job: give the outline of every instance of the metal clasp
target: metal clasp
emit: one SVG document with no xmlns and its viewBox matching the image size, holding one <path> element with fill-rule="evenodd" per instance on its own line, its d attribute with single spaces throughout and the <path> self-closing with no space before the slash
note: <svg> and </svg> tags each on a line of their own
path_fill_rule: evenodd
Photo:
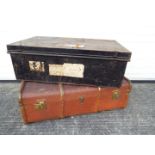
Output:
<svg viewBox="0 0 155 155">
<path fill-rule="evenodd" d="M 119 99 L 120 97 L 120 91 L 118 90 L 114 90 L 112 93 L 112 99 L 115 100 Z"/>
<path fill-rule="evenodd" d="M 85 100 L 84 96 L 80 96 L 79 99 L 80 103 L 82 104 L 84 101 Z"/>
<path fill-rule="evenodd" d="M 39 100 L 41 101 L 37 101 L 35 105 L 35 109 L 38 110 L 42 110 L 47 108 L 46 103 L 44 100 Z"/>
</svg>

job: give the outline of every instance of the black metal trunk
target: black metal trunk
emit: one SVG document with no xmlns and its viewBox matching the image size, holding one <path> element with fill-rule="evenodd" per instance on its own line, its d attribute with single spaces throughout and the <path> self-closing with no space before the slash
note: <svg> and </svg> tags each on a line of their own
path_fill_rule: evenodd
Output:
<svg viewBox="0 0 155 155">
<path fill-rule="evenodd" d="M 78 39 L 41 37 L 35 37 L 14 43 L 7 46 L 8 51 L 11 55 L 12 60 L 17 80 L 18 79 L 47 82 L 59 82 L 79 84 L 93 85 L 102 86 L 114 86 L 119 87 L 123 79 L 126 67 L 127 61 L 129 61 L 131 56 L 131 52 L 130 52 L 115 41 L 107 40 L 80 39 Z"/>
</svg>

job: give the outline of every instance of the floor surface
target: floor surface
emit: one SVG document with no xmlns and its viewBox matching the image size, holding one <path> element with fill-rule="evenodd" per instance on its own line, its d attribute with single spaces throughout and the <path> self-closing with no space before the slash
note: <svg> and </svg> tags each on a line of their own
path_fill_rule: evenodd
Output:
<svg viewBox="0 0 155 155">
<path fill-rule="evenodd" d="M 29 134 L 52 134 L 56 135 L 60 134 L 61 135 L 68 134 L 70 135 L 75 134 L 86 135 L 84 134 L 91 135 L 99 135 L 104 134 L 108 135 L 115 134 L 119 135 L 122 134 L 135 134 L 133 135 L 142 134 L 155 134 L 155 83 L 133 83 L 133 88 L 129 100 L 128 107 L 124 109 L 117 110 L 111 111 L 107 111 L 94 114 L 71 117 L 63 119 L 51 121 L 51 120 L 40 122 L 34 123 L 27 125 L 23 124 L 20 114 L 19 109 L 18 102 L 19 82 L 3 82 L 5 83 L 0 82 L 0 134 L 9 135 L 20 134 L 24 135 Z"/>
</svg>

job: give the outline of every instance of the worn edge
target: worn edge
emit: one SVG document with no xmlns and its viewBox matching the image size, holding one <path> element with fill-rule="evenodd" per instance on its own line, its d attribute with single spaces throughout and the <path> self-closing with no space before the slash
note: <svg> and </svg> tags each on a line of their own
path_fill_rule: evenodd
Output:
<svg viewBox="0 0 155 155">
<path fill-rule="evenodd" d="M 22 93 L 25 85 L 25 81 L 23 80 L 22 79 L 20 86 L 19 98 L 18 101 L 21 115 L 24 123 L 27 124 L 27 122 L 28 124 L 25 110 L 22 100 Z"/>
<path fill-rule="evenodd" d="M 127 84 L 126 88 L 127 86 L 126 90 L 127 88 L 126 92 L 126 96 L 127 98 L 126 103 L 125 103 L 123 108 L 127 107 L 129 99 L 129 95 L 132 89 L 132 85 L 131 80 L 130 80 L 126 77 L 124 77 L 124 78 L 127 82 L 126 86 Z"/>
<path fill-rule="evenodd" d="M 129 86 L 128 91 L 128 93 L 130 93 L 132 89 L 132 84 L 131 80 L 130 80 L 126 77 L 123 78 L 128 82 Z"/>
</svg>

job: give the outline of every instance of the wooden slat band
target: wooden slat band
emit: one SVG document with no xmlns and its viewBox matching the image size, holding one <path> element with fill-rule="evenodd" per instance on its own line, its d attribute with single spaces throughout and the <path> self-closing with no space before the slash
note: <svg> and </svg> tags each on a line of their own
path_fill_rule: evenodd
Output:
<svg viewBox="0 0 155 155">
<path fill-rule="evenodd" d="M 61 83 L 59 83 L 60 95 L 60 99 L 62 110 L 61 114 L 61 118 L 64 118 L 64 91 L 63 84 Z"/>
</svg>

